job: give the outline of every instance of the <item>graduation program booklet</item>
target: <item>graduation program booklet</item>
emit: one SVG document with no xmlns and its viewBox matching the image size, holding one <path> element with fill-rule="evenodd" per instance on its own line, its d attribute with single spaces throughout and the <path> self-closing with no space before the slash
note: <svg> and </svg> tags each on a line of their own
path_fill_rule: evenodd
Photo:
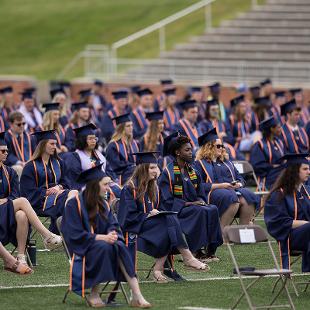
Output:
<svg viewBox="0 0 310 310">
<path fill-rule="evenodd" d="M 151 215 L 147 218 L 151 218 L 157 216 L 165 215 L 169 215 L 178 214 L 178 212 L 172 211 L 158 211 L 160 212 L 154 215 Z"/>
</svg>

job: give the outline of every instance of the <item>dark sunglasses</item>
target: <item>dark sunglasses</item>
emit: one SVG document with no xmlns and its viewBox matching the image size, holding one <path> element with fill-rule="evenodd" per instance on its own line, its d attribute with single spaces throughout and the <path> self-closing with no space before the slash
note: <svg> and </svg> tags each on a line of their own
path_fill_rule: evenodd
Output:
<svg viewBox="0 0 310 310">
<path fill-rule="evenodd" d="M 1 153 L 3 154 L 8 153 L 8 150 L 6 149 L 2 150 L 0 150 Z"/>
<path fill-rule="evenodd" d="M 24 122 L 20 123 L 17 123 L 16 126 L 21 127 L 21 126 L 25 126 L 26 123 Z"/>
<path fill-rule="evenodd" d="M 224 148 L 226 147 L 222 144 L 218 144 L 220 145 L 216 145 L 216 147 L 217 149 Z"/>
</svg>

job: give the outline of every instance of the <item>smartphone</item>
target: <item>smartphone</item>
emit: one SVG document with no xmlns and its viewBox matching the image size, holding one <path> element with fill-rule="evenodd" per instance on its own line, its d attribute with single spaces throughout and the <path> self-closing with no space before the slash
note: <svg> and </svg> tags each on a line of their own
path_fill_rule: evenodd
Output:
<svg viewBox="0 0 310 310">
<path fill-rule="evenodd" d="M 233 186 L 237 184 L 238 182 L 239 181 L 235 180 L 231 182 L 231 186 L 232 184 Z"/>
</svg>

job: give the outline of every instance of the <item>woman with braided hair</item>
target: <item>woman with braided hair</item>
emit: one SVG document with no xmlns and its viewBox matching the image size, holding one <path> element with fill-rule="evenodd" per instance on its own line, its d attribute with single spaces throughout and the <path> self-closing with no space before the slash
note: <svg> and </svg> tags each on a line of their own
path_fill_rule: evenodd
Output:
<svg viewBox="0 0 310 310">
<path fill-rule="evenodd" d="M 218 210 L 216 205 L 207 205 L 200 175 L 191 165 L 193 157 L 193 150 L 189 138 L 174 133 L 165 139 L 164 148 L 164 156 L 169 154 L 174 158 L 173 162 L 167 165 L 159 179 L 159 187 L 161 191 L 161 200 L 162 208 L 166 210 L 178 212 L 178 217 L 184 234 L 185 234 L 189 248 L 192 252 L 196 252 L 196 257 L 207 262 L 219 261 L 215 254 L 217 247 L 222 244 L 222 238 Z M 204 254 L 200 249 L 207 246 L 207 253 Z"/>
</svg>

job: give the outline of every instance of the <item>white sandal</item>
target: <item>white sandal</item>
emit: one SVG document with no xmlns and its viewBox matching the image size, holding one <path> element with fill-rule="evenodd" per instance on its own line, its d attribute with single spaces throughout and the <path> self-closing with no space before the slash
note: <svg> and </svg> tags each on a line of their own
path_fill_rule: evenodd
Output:
<svg viewBox="0 0 310 310">
<path fill-rule="evenodd" d="M 51 250 L 53 250 L 59 248 L 62 244 L 62 240 L 61 236 L 59 236 L 55 234 L 51 234 L 50 236 L 44 239 L 43 240 L 44 245 L 46 249 Z"/>
<path fill-rule="evenodd" d="M 26 260 L 26 255 L 22 254 L 18 254 L 16 258 L 18 262 L 24 265 L 28 266 L 27 259 Z"/>
</svg>

